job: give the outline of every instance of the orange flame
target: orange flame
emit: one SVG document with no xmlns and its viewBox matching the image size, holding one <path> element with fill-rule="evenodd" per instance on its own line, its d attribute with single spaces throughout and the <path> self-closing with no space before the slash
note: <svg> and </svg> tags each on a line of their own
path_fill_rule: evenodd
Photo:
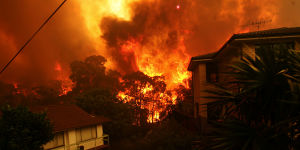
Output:
<svg viewBox="0 0 300 150">
<path fill-rule="evenodd" d="M 158 111 L 154 111 L 154 114 L 150 114 L 148 117 L 147 121 L 150 123 L 154 123 L 159 121 L 160 119 L 160 115 Z"/>
<path fill-rule="evenodd" d="M 152 102 L 143 107 L 149 111 L 148 122 L 153 123 L 159 121 L 160 117 L 160 113 L 164 111 L 170 103 L 174 105 L 176 104 L 177 95 L 174 89 L 181 85 L 189 89 L 188 80 L 192 75 L 186 70 L 189 60 L 189 58 L 185 51 L 186 50 L 183 37 L 182 37 L 177 48 L 174 50 L 174 54 L 164 54 L 162 50 L 158 45 L 144 46 L 140 44 L 142 39 L 134 39 L 132 38 L 124 43 L 121 47 L 121 52 L 126 54 L 127 53 L 134 53 L 136 57 L 135 57 L 139 70 L 145 74 L 151 77 L 158 76 L 163 76 L 165 77 L 163 81 L 167 84 L 167 90 L 172 91 L 170 95 L 164 93 L 160 93 L 159 98 L 160 102 L 164 105 L 161 107 L 157 107 L 158 103 Z M 125 102 L 128 102 L 133 99 L 131 98 L 123 92 L 118 93 L 119 98 Z M 153 89 L 152 86 L 147 84 L 141 91 L 146 97 Z M 157 52 L 154 57 L 153 52 Z M 153 49 L 152 51 L 148 49 Z"/>
<path fill-rule="evenodd" d="M 171 90 L 175 88 L 179 85 L 184 85 L 188 89 L 188 84 L 187 80 L 191 77 L 190 71 L 189 73 L 186 68 L 187 68 L 189 61 L 190 56 L 186 53 L 186 49 L 184 43 L 183 37 L 180 42 L 178 48 L 174 49 L 174 54 L 168 54 L 162 52 L 164 51 L 152 45 L 149 47 L 140 45 L 140 39 L 136 40 L 135 39 L 131 39 L 123 44 L 121 47 L 121 52 L 126 53 L 135 53 L 135 57 L 139 70 L 145 74 L 151 77 L 158 76 L 165 76 L 165 80 L 167 84 L 167 88 Z M 153 52 L 156 52 L 156 55 L 154 56 Z M 154 50 L 147 50 L 152 49 Z"/>
<path fill-rule="evenodd" d="M 64 71 L 63 73 L 64 69 L 63 71 L 61 64 L 58 62 L 56 62 L 54 69 L 57 73 L 57 80 L 60 81 L 61 81 L 61 91 L 59 95 L 60 96 L 65 95 L 69 92 L 72 91 L 72 82 L 68 77 L 68 76 Z"/>
<path fill-rule="evenodd" d="M 190 56 L 187 54 L 186 49 L 184 42 L 185 35 L 191 33 L 188 30 L 178 29 L 177 33 L 178 37 L 178 41 L 176 46 L 172 49 L 170 54 L 168 49 L 168 51 L 164 50 L 171 47 L 166 46 L 162 46 L 169 37 L 168 32 L 155 35 L 146 43 L 143 42 L 143 37 L 139 37 L 131 38 L 125 42 L 119 43 L 121 49 L 120 52 L 122 56 L 134 56 L 136 64 L 131 65 L 137 65 L 137 70 L 142 72 L 148 76 L 152 77 L 157 76 L 164 76 L 163 81 L 166 83 L 168 91 L 172 91 L 171 94 L 163 93 L 158 94 L 160 103 L 152 102 L 141 106 L 149 111 L 148 122 L 153 123 L 159 121 L 160 115 L 161 112 L 165 111 L 168 105 L 172 104 L 176 104 L 177 97 L 175 90 L 179 85 L 183 85 L 185 87 L 189 89 L 188 80 L 191 76 L 190 72 L 186 69 L 188 65 Z M 133 101 L 133 98 L 127 95 L 125 90 L 118 93 L 117 97 L 125 102 Z M 153 89 L 152 85 L 147 85 L 140 91 L 145 97 L 149 96 Z M 127 14 L 128 18 L 123 20 L 130 20 L 132 16 Z M 180 10 L 180 6 L 178 3 L 177 7 L 175 4 L 176 9 Z M 116 16 L 122 18 L 122 15 L 117 13 Z M 163 107 L 158 107 L 159 103 L 163 104 Z M 123 5 L 126 9 L 131 7 Z M 128 59 L 127 57 L 123 58 Z"/>
</svg>

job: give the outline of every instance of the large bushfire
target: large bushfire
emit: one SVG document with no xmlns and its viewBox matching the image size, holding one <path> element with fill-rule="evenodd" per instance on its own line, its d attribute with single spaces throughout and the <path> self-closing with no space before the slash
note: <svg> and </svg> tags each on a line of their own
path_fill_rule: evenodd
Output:
<svg viewBox="0 0 300 150">
<path fill-rule="evenodd" d="M 168 91 L 172 91 L 180 85 L 184 85 L 188 89 L 188 80 L 191 75 L 186 69 L 189 61 L 189 54 L 186 52 L 185 37 L 190 32 L 182 26 L 181 19 L 184 12 L 180 12 L 179 8 L 180 2 L 178 1 L 169 2 L 147 1 L 125 1 L 119 0 L 112 3 L 107 3 L 109 9 L 104 12 L 113 14 L 113 17 L 104 16 L 102 20 L 96 20 L 102 17 L 102 12 L 89 14 L 90 12 L 84 10 L 90 10 L 91 1 L 83 2 L 83 8 L 85 15 L 94 17 L 92 19 L 88 18 L 87 22 L 90 32 L 97 31 L 100 36 L 106 41 L 106 49 L 112 50 L 105 56 L 112 59 L 112 63 L 110 67 L 119 71 L 124 74 L 132 72 L 139 71 L 150 77 L 160 76 L 164 76 L 164 82 L 166 83 Z M 143 96 L 143 100 L 155 96 L 155 101 L 148 102 L 140 105 L 140 107 L 149 110 L 148 122 L 156 122 L 160 118 L 159 114 L 164 111 L 171 104 L 175 104 L 175 100 L 177 96 L 175 92 L 166 93 L 164 90 L 156 96 L 152 94 L 154 90 L 152 86 L 147 84 L 139 90 Z M 125 101 L 130 101 L 134 99 L 128 94 L 130 89 L 126 89 L 119 92 L 119 98 Z M 179 19 L 176 21 L 171 21 L 175 24 L 169 24 L 167 21 L 171 19 Z M 101 29 L 98 28 L 99 21 L 101 21 Z"/>
<path fill-rule="evenodd" d="M 70 72 L 69 64 L 75 60 L 81 60 L 91 55 L 103 55 L 107 60 L 106 67 L 119 72 L 124 75 L 139 71 L 152 78 L 163 77 L 163 81 L 166 85 L 166 92 L 162 92 L 154 99 L 160 101 L 141 106 L 149 110 L 150 115 L 148 120 L 153 122 L 159 118 L 159 113 L 163 111 L 166 106 L 160 107 L 154 105 L 159 104 L 174 104 L 177 96 L 175 90 L 180 84 L 189 89 L 188 80 L 191 75 L 186 71 L 190 56 L 216 51 L 224 42 L 230 36 L 234 33 L 252 30 L 250 26 L 244 26 L 253 21 L 267 19 L 273 21 L 260 29 L 286 26 L 295 26 L 300 25 L 299 18 L 299 4 L 294 1 L 270 0 L 251 1 L 239 0 L 218 0 L 214 1 L 200 0 L 73 0 L 68 2 L 47 26 L 1 77 L 2 81 L 13 83 L 19 89 L 18 85 L 35 86 L 39 84 L 47 85 L 50 80 L 61 80 L 61 96 L 72 90 L 72 83 L 69 78 Z M 59 1 L 22 0 L 24 1 L 0 1 L 0 65 L 5 64 L 18 48 L 43 20 L 58 5 Z M 156 88 L 148 84 L 139 91 L 146 98 L 152 96 Z M 127 101 L 132 99 L 128 90 L 121 90 L 118 95 L 122 100 Z M 21 10 L 19 6 L 23 6 Z"/>
<path fill-rule="evenodd" d="M 175 53 L 171 54 L 164 54 L 164 53 L 161 41 L 153 41 L 158 43 L 156 44 L 158 45 L 152 44 L 150 46 L 146 45 L 142 45 L 142 39 L 130 39 L 122 44 L 120 52 L 125 56 L 131 53 L 134 57 L 133 58 L 136 63 L 137 70 L 142 72 L 146 75 L 150 77 L 164 76 L 163 81 L 167 86 L 167 90 L 171 91 L 173 92 L 168 93 L 164 91 L 158 92 L 157 96 L 153 95 L 154 90 L 152 85 L 147 84 L 139 90 L 143 97 L 142 99 L 156 99 L 139 106 L 149 111 L 148 122 L 157 122 L 160 118 L 160 113 L 166 110 L 167 106 L 176 104 L 177 93 L 172 91 L 180 85 L 182 85 L 186 88 L 189 88 L 188 84 L 188 80 L 190 77 L 190 73 L 186 69 L 189 59 L 188 55 L 185 52 L 185 47 L 183 42 L 179 42 L 177 46 L 172 51 Z M 119 98 L 125 101 L 131 101 L 134 99 L 128 95 L 130 89 L 125 89 L 125 91 L 120 91 L 118 95 Z M 156 52 L 155 56 L 152 55 Z M 156 38 L 162 38 L 161 36 Z"/>
</svg>

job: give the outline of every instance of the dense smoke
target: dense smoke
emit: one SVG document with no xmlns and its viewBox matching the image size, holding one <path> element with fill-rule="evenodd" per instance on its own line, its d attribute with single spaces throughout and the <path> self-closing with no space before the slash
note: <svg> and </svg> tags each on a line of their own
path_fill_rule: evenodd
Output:
<svg viewBox="0 0 300 150">
<path fill-rule="evenodd" d="M 83 19 L 78 11 L 78 6 L 71 1 L 66 4 L 28 46 L 17 58 L 1 76 L 1 80 L 5 80 L 11 82 L 23 83 L 23 85 L 35 86 L 37 84 L 48 84 L 49 80 L 55 80 L 62 74 L 57 70 L 55 70 L 57 63 L 60 63 L 64 69 L 68 69 L 70 62 L 78 59 L 82 59 L 90 55 L 91 55 L 93 48 L 92 43 L 87 34 L 84 23 L 81 20 Z M 60 2 L 51 0 L 42 1 L 38 0 L 21 0 L 17 1 L 5 0 L 0 0 L 0 63 L 1 69 L 8 61 L 33 33 L 53 11 L 58 6 Z"/>
<path fill-rule="evenodd" d="M 181 26 L 185 12 L 176 9 L 177 1 L 164 1 L 160 2 L 143 2 L 133 3 L 132 6 L 133 16 L 131 21 L 118 20 L 117 18 L 111 17 L 104 17 L 101 23 L 101 28 L 103 32 L 103 37 L 106 41 L 110 54 L 114 59 L 117 63 L 121 72 L 126 72 L 137 71 L 138 67 L 136 63 L 136 57 L 144 55 L 150 52 L 149 59 L 153 59 L 159 55 L 159 54 L 164 56 L 166 60 L 161 60 L 166 62 L 168 57 L 173 56 L 169 53 L 174 53 L 173 51 L 178 47 L 179 41 L 179 36 L 184 29 Z M 124 51 L 121 46 L 126 45 L 128 41 L 137 43 L 139 47 L 133 49 L 129 51 Z"/>
<path fill-rule="evenodd" d="M 21 54 L 11 66 L 0 76 L 0 80 L 23 83 L 27 85 L 42 84 L 46 83 L 50 80 L 56 80 L 59 76 L 68 77 L 69 64 L 75 60 L 83 60 L 84 58 L 93 54 L 102 54 L 113 64 L 112 68 L 124 73 L 140 70 L 142 66 L 151 66 L 152 61 L 158 64 L 170 64 L 155 71 L 170 69 L 166 76 L 170 76 L 171 72 L 177 72 L 174 68 L 187 60 L 192 56 L 215 51 L 234 33 L 255 30 L 255 27 L 246 25 L 253 21 L 266 20 L 273 20 L 260 28 L 263 29 L 286 26 L 299 26 L 300 0 L 209 0 L 155 0 L 135 1 L 126 7 L 131 7 L 131 19 L 125 20 L 116 15 L 106 14 L 102 14 L 97 27 L 102 31 L 96 39 L 93 32 L 87 25 L 90 17 L 82 13 L 82 4 L 87 2 L 80 0 L 69 1 L 46 27 L 30 44 Z M 46 18 L 59 5 L 60 1 L 46 0 L 21 0 L 17 1 L 9 0 L 0 0 L 0 67 L 4 66 L 13 55 Z M 135 50 L 124 51 L 123 45 L 132 46 L 137 46 Z M 89 3 L 106 3 L 109 1 L 99 0 L 94 0 Z M 56 64 L 61 64 L 62 72 L 55 70 Z M 101 44 L 106 44 L 106 48 L 98 49 Z M 165 75 L 167 72 L 159 72 Z M 160 68 L 154 65 L 153 68 Z M 100 7 L 96 9 L 106 9 Z M 91 7 L 89 11 L 94 11 Z M 136 42 L 139 44 L 131 44 Z M 158 55 L 160 59 L 156 59 Z"/>
</svg>

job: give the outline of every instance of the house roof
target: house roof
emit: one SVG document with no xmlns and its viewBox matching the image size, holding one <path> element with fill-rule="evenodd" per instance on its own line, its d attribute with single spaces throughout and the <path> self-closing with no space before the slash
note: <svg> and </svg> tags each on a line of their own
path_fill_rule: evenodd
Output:
<svg viewBox="0 0 300 150">
<path fill-rule="evenodd" d="M 206 54 L 193 57 L 191 59 L 188 69 L 191 72 L 196 64 L 196 63 L 203 62 L 211 61 L 222 51 L 226 48 L 228 44 L 237 39 L 260 38 L 265 37 L 284 36 L 291 36 L 300 35 L 300 27 L 292 27 L 288 28 L 284 27 L 282 28 L 271 29 L 267 30 L 259 31 L 244 33 L 236 34 L 232 35 L 230 39 L 217 51 L 213 53 Z"/>
<path fill-rule="evenodd" d="M 106 118 L 98 116 L 93 116 L 82 110 L 82 109 L 75 105 L 69 105 L 63 104 L 65 105 L 58 105 L 38 106 L 30 107 L 30 110 L 35 113 L 47 111 L 47 115 L 50 120 L 54 125 L 54 132 L 64 131 L 68 129 L 71 129 L 83 127 L 93 125 L 101 124 L 110 120 Z"/>
<path fill-rule="evenodd" d="M 279 36 L 296 35 L 300 35 L 300 27 L 292 27 L 288 28 L 286 27 L 282 27 L 284 28 L 279 28 L 266 30 L 260 31 L 251 32 L 238 34 L 234 34 L 233 36 L 235 39 L 240 38 L 238 39 L 245 38 L 249 38 L 264 37 L 275 36 Z"/>
<path fill-rule="evenodd" d="M 215 52 L 211 53 L 206 54 L 193 57 L 190 59 L 193 60 L 205 59 L 209 59 L 213 58 L 213 56 L 217 53 Z"/>
<path fill-rule="evenodd" d="M 198 63 L 203 62 L 201 63 L 206 62 L 212 61 L 213 58 L 216 54 L 216 52 L 212 52 L 214 53 L 210 53 L 206 54 L 193 57 L 192 57 L 189 65 L 188 68 L 189 71 L 193 70 L 194 66 L 195 68 L 196 62 Z"/>
</svg>

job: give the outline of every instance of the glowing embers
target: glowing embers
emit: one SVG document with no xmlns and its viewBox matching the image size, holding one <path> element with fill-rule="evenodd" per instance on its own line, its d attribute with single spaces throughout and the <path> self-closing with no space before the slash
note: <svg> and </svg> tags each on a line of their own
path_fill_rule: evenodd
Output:
<svg viewBox="0 0 300 150">
<path fill-rule="evenodd" d="M 37 89 L 31 89 L 27 88 L 16 82 L 12 83 L 12 84 L 14 88 L 13 95 L 21 95 L 26 97 L 29 96 L 33 96 L 38 97 L 39 95 L 36 90 Z"/>
<path fill-rule="evenodd" d="M 54 71 L 62 71 L 61 65 L 57 62 L 54 69 L 56 70 Z"/>
<path fill-rule="evenodd" d="M 177 98 L 176 93 L 177 92 L 172 92 L 168 90 L 166 90 L 166 85 L 163 80 L 162 77 L 150 77 L 140 72 L 138 72 L 131 75 L 127 76 L 126 75 L 122 81 L 123 89 L 118 93 L 117 97 L 124 102 L 139 107 L 139 108 L 147 110 L 148 114 L 148 119 L 146 120 L 150 123 L 154 123 L 159 121 L 161 116 L 159 115 L 163 112 L 168 112 L 168 106 L 172 105 L 176 103 L 175 99 Z"/>
<path fill-rule="evenodd" d="M 61 89 L 62 87 L 61 92 L 59 95 L 60 96 L 65 95 L 69 92 L 73 90 L 72 89 L 71 87 L 62 85 Z"/>
<path fill-rule="evenodd" d="M 54 72 L 55 70 L 57 74 L 57 78 L 56 78 L 60 83 L 60 92 L 59 96 L 65 95 L 69 92 L 73 90 L 72 89 L 73 84 L 69 77 L 68 76 L 68 75 L 62 68 L 61 64 L 58 62 L 57 61 L 54 68 Z"/>
<path fill-rule="evenodd" d="M 126 92 L 119 92 L 117 96 L 117 98 L 118 98 L 124 102 L 125 103 L 132 102 L 130 101 L 134 99 L 134 98 L 127 95 L 124 93 L 128 93 Z"/>
<path fill-rule="evenodd" d="M 24 94 L 24 96 L 26 92 L 24 92 L 26 91 L 20 88 L 19 87 L 18 83 L 13 83 L 14 88 L 15 90 L 15 94 Z"/>
<path fill-rule="evenodd" d="M 150 123 L 154 123 L 159 121 L 160 119 L 160 113 L 158 111 L 154 111 L 153 113 L 148 115 L 148 117 L 147 121 Z"/>
</svg>

